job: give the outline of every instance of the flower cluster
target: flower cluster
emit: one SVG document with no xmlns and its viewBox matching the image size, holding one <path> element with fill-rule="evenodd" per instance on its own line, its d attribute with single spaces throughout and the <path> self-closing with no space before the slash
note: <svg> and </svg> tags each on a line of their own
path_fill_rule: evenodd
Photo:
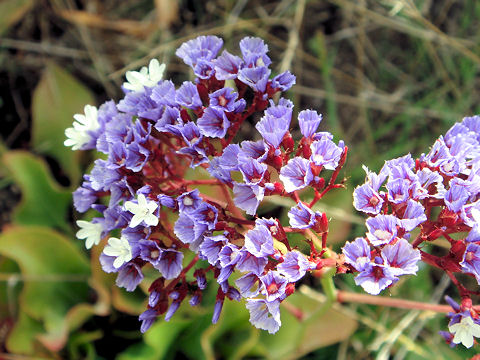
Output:
<svg viewBox="0 0 480 360">
<path fill-rule="evenodd" d="M 105 272 L 117 273 L 117 285 L 131 292 L 144 280 L 144 268 L 156 269 L 158 276 L 149 286 L 148 308 L 140 316 L 142 331 L 146 331 L 160 314 L 168 321 L 187 297 L 191 306 L 199 304 L 208 279 L 214 278 L 218 288 L 212 322 L 218 321 L 225 298 L 237 301 L 245 297 L 252 324 L 273 334 L 281 327 L 279 304 L 295 291 L 295 283 L 309 271 L 322 268 L 328 225 L 326 214 L 311 210 L 312 206 L 327 192 L 343 185 L 335 181 L 346 158 L 347 148 L 342 142 L 335 144 L 330 133 L 316 131 L 323 117 L 312 110 L 301 111 L 297 117 L 302 139 L 296 143 L 290 134 L 294 103 L 284 98 L 273 101 L 274 94 L 290 89 L 296 78 L 288 71 L 272 77 L 267 45 L 259 38 L 244 38 L 239 44 L 242 57 L 236 56 L 225 50 L 219 55 L 224 42 L 216 36 L 201 36 L 182 44 L 175 54 L 194 70 L 195 80 L 176 87 L 170 80 L 162 80 L 165 66 L 153 60 L 138 72 L 127 72 L 123 89 L 126 96 L 117 103 L 109 100 L 98 109 L 86 105 L 84 115 L 76 115 L 73 128 L 67 129 L 65 145 L 82 150 L 95 149 L 106 155 L 95 161 L 94 167 L 74 194 L 74 206 L 81 213 L 93 208 L 100 214 L 90 222 L 79 220 L 77 238 L 85 239 L 87 249 L 99 243 L 103 237 L 109 239 L 99 259 Z M 289 226 L 274 218 L 258 218 L 257 210 L 264 199 L 272 194 L 292 198 L 297 204 L 288 212 Z M 258 140 L 235 143 L 236 136 L 244 121 L 257 120 Z M 287 234 L 293 232 L 306 233 L 311 252 L 306 255 L 290 245 Z M 308 203 L 301 201 L 300 190 L 313 187 L 314 199 Z M 207 185 L 220 195 L 213 197 L 200 190 Z M 325 170 L 331 171 L 328 182 L 323 176 Z M 109 236 L 113 230 L 118 237 Z"/>
<path fill-rule="evenodd" d="M 346 263 L 350 270 L 358 272 L 355 281 L 371 294 L 376 295 L 396 282 L 400 275 L 415 274 L 418 268 L 417 263 L 420 259 L 429 264 L 445 271 L 450 277 L 459 290 L 462 299 L 469 299 L 474 292 L 466 289 L 455 277 L 452 273 L 460 272 L 473 276 L 480 283 L 480 116 L 464 118 L 461 123 L 456 123 L 444 136 L 440 136 L 427 154 L 423 154 L 416 161 L 409 155 L 386 162 L 379 174 L 371 172 L 366 168 L 366 182 L 354 190 L 354 205 L 356 209 L 365 213 L 370 217 L 365 221 L 368 231 L 365 236 L 345 245 L 343 249 Z M 426 251 L 425 245 L 442 238 L 448 241 L 449 251 L 443 256 L 434 255 Z M 457 316 L 452 318 L 449 326 L 451 333 L 456 333 L 454 343 L 462 342 L 465 346 L 472 345 L 472 341 L 464 340 L 459 327 L 471 320 L 460 320 Z M 419 234 L 412 240 L 410 232 L 418 228 Z M 477 336 L 478 330 L 472 333 Z"/>
</svg>

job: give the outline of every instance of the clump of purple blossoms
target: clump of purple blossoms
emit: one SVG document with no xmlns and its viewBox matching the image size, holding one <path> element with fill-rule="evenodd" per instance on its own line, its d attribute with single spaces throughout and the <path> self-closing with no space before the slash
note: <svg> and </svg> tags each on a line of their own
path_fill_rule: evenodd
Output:
<svg viewBox="0 0 480 360">
<path fill-rule="evenodd" d="M 248 37 L 240 41 L 241 57 L 222 50 L 223 40 L 215 36 L 200 36 L 181 45 L 175 53 L 194 71 L 195 80 L 178 86 L 163 77 L 165 66 L 153 60 L 139 71 L 128 71 L 123 88 L 125 95 L 119 102 L 109 101 L 97 108 L 86 106 L 84 115 L 77 115 L 73 127 L 66 130 L 65 145 L 82 150 L 95 149 L 105 155 L 95 161 L 93 168 L 73 195 L 76 211 L 96 210 L 99 214 L 90 222 L 78 220 L 78 237 L 86 240 L 87 249 L 100 243 L 101 239 L 109 239 L 99 259 L 105 272 L 117 273 L 117 285 L 131 292 L 144 280 L 143 268 L 154 268 L 159 275 L 149 286 L 148 308 L 140 316 L 142 332 L 146 331 L 161 313 L 167 322 L 188 296 L 191 307 L 200 304 L 208 279 L 215 279 L 213 286 L 218 288 L 212 322 L 218 321 L 225 298 L 236 301 L 245 298 L 251 324 L 274 334 L 280 328 L 280 304 L 295 291 L 295 284 L 308 272 L 322 267 L 321 257 L 325 249 L 329 223 L 325 214 L 310 209 L 327 192 L 344 184 L 335 182 L 347 156 L 347 147 L 333 142 L 331 133 L 316 131 L 323 117 L 312 110 L 304 110 L 297 115 L 302 138 L 297 143 L 290 133 L 294 103 L 284 98 L 273 101 L 274 94 L 288 90 L 295 82 L 295 76 L 287 71 L 272 77 L 267 45 L 261 39 Z M 296 204 L 289 213 L 290 224 L 281 224 L 277 218 L 263 218 L 256 215 L 264 199 L 274 194 L 294 199 Z M 260 118 L 256 125 L 259 140 L 236 142 L 242 122 L 258 114 Z M 311 251 L 306 255 L 290 245 L 287 234 L 292 232 L 307 233 Z M 300 199 L 301 189 L 314 188 L 314 199 L 309 204 Z M 401 267 L 392 249 L 386 260 Z M 201 191 L 204 186 L 210 186 L 218 196 L 213 197 Z M 317 235 L 321 238 L 321 248 L 317 251 L 313 242 Z M 404 271 L 412 272 L 411 265 L 406 263 Z M 232 273 L 240 274 L 234 282 Z M 113 230 L 118 235 L 109 237 Z M 328 181 L 322 176 L 330 174 Z"/>
<path fill-rule="evenodd" d="M 471 302 L 471 295 L 478 292 L 468 289 L 455 277 L 454 273 L 462 273 L 473 276 L 480 285 L 480 116 L 465 117 L 460 123 L 456 123 L 445 135 L 438 138 L 428 153 L 415 160 L 409 155 L 387 161 L 378 174 L 366 169 L 366 182 L 354 190 L 354 207 L 368 215 L 366 236 L 346 244 L 343 249 L 346 265 L 349 271 L 356 272 L 355 282 L 371 294 L 376 295 L 398 281 L 399 276 L 416 274 L 419 260 L 446 272 L 459 291 L 463 304 Z M 478 315 L 459 315 L 459 309 L 456 315 L 450 315 L 449 330 L 456 336 L 447 337 L 452 344 L 463 343 L 467 348 L 473 345 L 473 336 L 480 336 Z M 440 239 L 446 240 L 450 247 L 442 256 L 434 255 L 428 251 Z M 418 234 L 414 239 L 411 234 L 415 229 Z"/>
</svg>

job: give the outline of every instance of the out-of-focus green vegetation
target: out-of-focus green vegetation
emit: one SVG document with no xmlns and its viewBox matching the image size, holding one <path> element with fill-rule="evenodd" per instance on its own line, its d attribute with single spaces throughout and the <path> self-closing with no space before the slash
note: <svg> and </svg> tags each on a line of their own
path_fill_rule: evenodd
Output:
<svg viewBox="0 0 480 360">
<path fill-rule="evenodd" d="M 0 157 L 0 358 L 22 355 L 32 358 L 98 359 L 102 358 L 137 359 L 181 358 L 200 359 L 283 358 L 342 359 L 463 359 L 474 354 L 476 349 L 450 349 L 436 332 L 446 329 L 446 318 L 440 314 L 339 303 L 325 312 L 318 278 L 307 278 L 289 303 L 291 308 L 282 308 L 282 329 L 274 336 L 253 328 L 248 322 L 248 314 L 242 304 L 227 302 L 218 325 L 210 324 L 215 292 L 206 297 L 200 310 L 183 306 L 169 323 L 160 320 L 142 337 L 136 317 L 145 307 L 145 295 L 140 289 L 130 294 L 114 286 L 114 277 L 103 273 L 97 261 L 101 246 L 87 253 L 82 242 L 76 239 L 74 222 L 79 216 L 72 210 L 71 195 L 94 154 L 80 154 L 63 147 L 64 129 L 71 126 L 73 114 L 82 112 L 84 104 L 99 104 L 109 98 L 118 99 L 125 70 L 139 68 L 155 56 L 167 64 L 167 75 L 179 83 L 189 77 L 190 72 L 173 53 L 183 41 L 204 34 L 222 35 L 229 50 L 237 51 L 236 45 L 243 36 L 261 36 L 269 45 L 275 71 L 291 70 L 297 77 L 297 84 L 288 94 L 295 103 L 296 112 L 309 107 L 324 113 L 322 128 L 345 140 L 351 150 L 344 175 L 348 177 L 349 188 L 331 195 L 321 205 L 333 218 L 330 240 L 334 250 L 363 231 L 362 219 L 351 211 L 351 191 L 364 177 L 361 163 L 378 172 L 384 160 L 411 152 L 414 156 L 426 151 L 436 138 L 464 116 L 480 112 L 479 73 L 480 65 L 480 2 L 473 0 L 460 1 L 366 0 L 278 0 L 268 1 L 238 0 L 184 1 L 164 0 L 3 0 L 0 4 L 0 110 L 1 118 Z M 439 302 L 451 288 L 437 273 L 425 267 L 417 275 L 384 294 L 416 300 Z M 350 274 L 336 277 L 336 287 L 357 292 Z M 292 315 L 294 307 L 305 312 L 302 322 Z M 253 133 L 247 123 L 243 134 Z"/>
</svg>

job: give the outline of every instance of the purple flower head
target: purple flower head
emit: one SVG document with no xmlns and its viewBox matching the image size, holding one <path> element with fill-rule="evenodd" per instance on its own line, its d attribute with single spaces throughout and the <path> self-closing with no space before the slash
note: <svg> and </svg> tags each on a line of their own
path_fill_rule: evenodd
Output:
<svg viewBox="0 0 480 360">
<path fill-rule="evenodd" d="M 366 235 L 368 239 L 373 246 L 377 246 L 387 244 L 391 242 L 395 238 L 397 234 L 397 218 L 392 215 L 378 215 L 375 217 L 367 219 L 366 224 L 369 231 Z"/>
<path fill-rule="evenodd" d="M 271 255 L 274 253 L 273 238 L 267 227 L 260 225 L 256 225 L 254 229 L 249 230 L 245 235 L 245 242 L 244 246 L 250 253 L 258 257 L 263 257 Z"/>
<path fill-rule="evenodd" d="M 364 238 L 358 237 L 352 242 L 347 242 L 343 247 L 342 251 L 345 256 L 345 262 L 351 265 L 358 271 L 362 271 L 366 268 L 368 263 L 370 263 L 371 259 L 371 251 L 370 247 L 368 243 Z"/>
<path fill-rule="evenodd" d="M 415 199 L 423 199 L 429 196 L 432 196 L 438 198 L 443 198 L 445 190 L 443 184 L 443 177 L 437 172 L 435 172 L 427 168 L 425 168 L 416 173 L 417 179 L 419 186 L 414 187 L 414 190 L 412 196 Z"/>
<path fill-rule="evenodd" d="M 257 296 L 259 293 L 259 289 L 258 284 L 259 280 L 258 276 L 252 273 L 247 273 L 241 277 L 236 280 L 235 283 L 239 289 L 240 292 L 243 297 L 247 298 L 251 298 Z"/>
<path fill-rule="evenodd" d="M 326 138 L 321 139 L 323 140 L 314 141 L 310 147 L 312 153 L 310 159 L 314 164 L 318 166 L 322 166 L 326 169 L 333 170 L 337 167 L 343 151 L 332 141 Z"/>
<path fill-rule="evenodd" d="M 379 189 L 387 178 L 388 174 L 387 168 L 384 166 L 381 171 L 380 174 L 376 174 L 375 172 L 371 172 L 365 165 L 361 166 L 366 173 L 365 183 L 369 185 L 374 191 L 378 192 Z"/>
<path fill-rule="evenodd" d="M 391 273 L 396 276 L 410 274 L 415 275 L 418 269 L 417 263 L 421 258 L 420 251 L 417 249 L 413 249 L 412 245 L 405 239 L 399 239 L 398 241 L 391 245 L 384 246 L 381 251 L 381 255 L 385 262 L 385 265 L 388 266 Z"/>
<path fill-rule="evenodd" d="M 396 178 L 387 182 L 386 187 L 388 191 L 388 200 L 395 204 L 399 204 L 405 202 L 409 197 L 409 191 L 410 181 L 400 178 Z"/>
<path fill-rule="evenodd" d="M 177 106 L 176 100 L 176 93 L 175 86 L 172 81 L 162 81 L 152 89 L 151 99 L 155 101 L 157 105 L 164 105 L 173 107 Z M 151 120 L 156 120 L 155 118 Z"/>
<path fill-rule="evenodd" d="M 360 286 L 362 286 L 365 291 L 372 295 L 377 295 L 383 290 L 398 280 L 393 274 L 389 268 L 384 266 L 380 264 L 376 264 L 368 262 L 365 267 L 355 278 L 355 283 Z"/>
<path fill-rule="evenodd" d="M 462 271 L 466 273 L 470 273 L 474 275 L 478 283 L 480 284 L 480 245 L 475 243 L 469 243 L 463 255 L 462 261 L 460 263 L 461 268 L 462 266 Z"/>
<path fill-rule="evenodd" d="M 152 326 L 155 321 L 157 317 L 157 312 L 153 309 L 146 309 L 139 317 L 139 321 L 143 321 L 142 322 L 140 329 L 141 332 L 144 333 Z"/>
<path fill-rule="evenodd" d="M 214 74 L 215 69 L 214 68 L 214 64 L 212 61 L 204 59 L 199 59 L 193 69 L 194 70 L 194 74 L 200 79 L 207 79 L 211 78 Z"/>
<path fill-rule="evenodd" d="M 263 140 L 255 141 L 242 141 L 241 146 L 241 151 L 238 155 L 239 159 L 241 157 L 246 159 L 246 161 L 251 158 L 258 160 L 259 162 L 263 162 L 267 158 L 268 154 L 268 146 Z"/>
<path fill-rule="evenodd" d="M 310 228 L 315 225 L 316 217 L 317 213 L 315 213 L 308 207 L 302 202 L 299 202 L 296 206 L 292 207 L 288 213 L 289 222 L 292 227 L 298 229 L 306 229 Z"/>
<path fill-rule="evenodd" d="M 306 273 L 306 271 L 312 270 L 316 268 L 316 264 L 309 261 L 306 258 L 303 254 L 296 250 L 288 252 L 284 257 L 284 261 L 277 266 L 278 272 L 286 278 L 290 282 L 295 282 L 301 279 Z"/>
<path fill-rule="evenodd" d="M 173 209 L 175 209 L 177 205 L 177 203 L 175 199 L 167 195 L 163 194 L 159 194 L 157 197 L 158 201 L 162 207 L 163 206 Z"/>
<path fill-rule="evenodd" d="M 197 63 L 200 59 L 205 60 L 213 60 L 223 45 L 223 41 L 221 38 L 214 36 L 200 36 L 182 44 L 176 51 L 176 55 L 182 59 L 186 64 L 194 68 Z"/>
<path fill-rule="evenodd" d="M 316 111 L 312 110 L 302 110 L 298 115 L 298 121 L 302 135 L 307 138 L 312 137 L 318 128 L 319 125 L 322 120 L 322 115 L 319 115 Z"/>
<path fill-rule="evenodd" d="M 267 256 L 256 256 L 249 252 L 245 247 L 240 250 L 240 256 L 238 261 L 236 265 L 236 269 L 241 272 L 247 272 L 252 273 L 259 276 L 263 273 L 265 267 L 268 261 Z"/>
<path fill-rule="evenodd" d="M 143 280 L 144 276 L 139 266 L 135 263 L 129 262 L 120 268 L 118 274 L 116 281 L 116 285 L 125 289 L 130 292 L 135 290 L 138 285 Z"/>
<path fill-rule="evenodd" d="M 310 184 L 314 177 L 311 169 L 309 160 L 299 157 L 295 157 L 289 160 L 287 164 L 281 168 L 280 175 L 280 180 L 283 182 L 285 190 L 288 193 L 298 190 L 302 189 Z"/>
<path fill-rule="evenodd" d="M 199 240 L 204 233 L 208 229 L 207 225 L 197 222 L 191 214 L 185 212 L 180 214 L 180 215 L 174 226 L 174 232 L 177 237 L 181 241 L 186 244 L 192 244 Z"/>
<path fill-rule="evenodd" d="M 250 314 L 250 318 L 249 320 L 251 324 L 260 329 L 267 330 L 271 334 L 276 333 L 279 329 L 281 325 L 280 314 L 280 308 L 279 310 L 280 301 L 277 300 L 270 302 L 264 299 L 248 299 L 245 307 L 249 310 Z"/>
<path fill-rule="evenodd" d="M 464 240 L 467 242 L 480 242 L 480 224 L 475 224 L 470 231 L 466 239 Z"/>
<path fill-rule="evenodd" d="M 197 120 L 197 124 L 201 132 L 206 136 L 216 138 L 214 137 L 222 138 L 225 136 L 230 124 L 223 109 L 218 107 L 209 107 L 205 109 L 202 117 Z"/>
<path fill-rule="evenodd" d="M 217 222 L 218 214 L 218 210 L 213 206 L 209 204 L 204 202 L 193 212 L 189 214 L 194 217 L 195 221 L 196 222 L 207 225 L 209 230 L 213 230 Z"/>
<path fill-rule="evenodd" d="M 259 277 L 262 287 L 262 293 L 264 293 L 266 297 L 266 300 L 270 302 L 276 300 L 282 300 L 286 297 L 285 292 L 287 283 L 288 285 L 288 280 L 277 271 L 269 271 L 266 275 Z"/>
<path fill-rule="evenodd" d="M 218 322 L 223 306 L 224 300 L 223 298 L 217 298 L 214 308 L 214 311 L 212 317 L 212 323 L 215 324 Z"/>
<path fill-rule="evenodd" d="M 140 240 L 138 243 L 140 251 L 140 258 L 151 263 L 157 270 L 160 265 L 160 258 L 162 250 L 155 241 L 147 240 Z"/>
<path fill-rule="evenodd" d="M 465 186 L 463 186 L 456 182 L 452 179 L 450 182 L 450 187 L 445 194 L 444 201 L 445 199 L 445 204 L 450 211 L 457 213 L 461 211 L 463 207 L 466 203 L 469 197 L 469 193 Z"/>
<path fill-rule="evenodd" d="M 415 165 L 415 161 L 412 157 L 410 153 L 408 154 L 398 158 L 393 159 L 386 161 L 385 162 L 384 168 L 382 168 L 382 172 L 387 170 L 390 174 L 393 170 L 394 171 L 402 171 L 404 174 L 406 170 L 398 170 L 401 169 L 412 169 Z M 393 178 L 400 177 L 404 178 L 404 175 L 397 175 Z M 396 170 L 394 170 L 394 168 L 399 168 Z"/>
<path fill-rule="evenodd" d="M 243 61 L 240 57 L 230 54 L 228 51 L 224 50 L 220 56 L 216 58 L 214 64 L 215 72 L 215 76 L 218 80 L 222 80 L 235 79 L 239 70 L 243 66 Z"/>
<path fill-rule="evenodd" d="M 234 198 L 234 202 L 236 206 L 245 211 L 250 215 L 255 215 L 257 209 L 260 203 L 263 199 L 265 190 L 263 186 L 253 185 L 238 183 L 235 182 L 233 188 Z"/>
<path fill-rule="evenodd" d="M 356 209 L 365 213 L 374 215 L 380 212 L 384 203 L 384 201 L 378 192 L 373 189 L 367 182 L 366 184 L 357 187 L 354 191 L 353 195 L 354 199 L 353 204 Z"/>
<path fill-rule="evenodd" d="M 184 147 L 177 151 L 178 154 L 187 155 L 191 160 L 190 166 L 191 168 L 195 168 L 200 165 L 204 163 L 208 163 L 209 160 L 204 150 L 201 148 L 197 146 L 192 146 L 194 147 Z"/>
<path fill-rule="evenodd" d="M 258 184 L 262 181 L 267 170 L 267 165 L 260 162 L 254 159 L 246 159 L 246 157 L 241 157 L 239 160 L 238 168 L 241 172 L 243 176 L 245 183 L 249 185 L 254 185 Z"/>
<path fill-rule="evenodd" d="M 292 113 L 292 108 L 282 105 L 275 105 L 277 106 L 272 106 L 265 111 L 265 115 L 262 118 L 255 126 L 262 136 L 264 140 L 274 148 L 277 149 L 281 143 L 285 134 L 287 133 L 290 125 Z"/>
<path fill-rule="evenodd" d="M 199 194 L 200 194 L 199 189 L 195 189 L 189 192 L 186 192 L 177 197 L 177 201 L 180 211 L 180 212 L 184 212 L 191 213 L 203 203 L 203 201 Z"/>
<path fill-rule="evenodd" d="M 191 82 L 185 81 L 182 85 L 176 92 L 175 96 L 175 100 L 178 104 L 187 108 L 195 110 L 200 109 L 203 105 L 198 92 L 196 85 Z"/>
<path fill-rule="evenodd" d="M 220 108 L 227 112 L 233 112 L 237 106 L 236 102 L 238 95 L 232 88 L 228 87 L 224 87 L 214 92 L 209 94 L 210 101 L 209 106 L 214 107 Z"/>
<path fill-rule="evenodd" d="M 175 125 L 182 124 L 184 120 L 181 120 L 179 108 L 178 110 L 176 107 L 165 106 L 163 113 L 159 120 L 156 123 L 154 127 L 160 132 L 175 133 L 169 125 Z"/>
<path fill-rule="evenodd" d="M 150 88 L 145 88 L 145 92 L 130 92 L 117 104 L 117 109 L 129 115 L 130 115 L 130 120 L 132 115 L 146 118 L 151 120 L 155 120 L 159 118 L 163 110 L 165 104 L 161 104 L 151 97 L 154 91 Z M 116 116 L 116 120 L 122 117 Z"/>
<path fill-rule="evenodd" d="M 473 227 L 478 224 L 480 224 L 480 200 L 477 200 L 477 201 L 463 206 L 460 216 L 464 220 L 465 224 L 471 227 Z"/>
<path fill-rule="evenodd" d="M 161 252 L 158 264 L 156 267 L 160 272 L 164 278 L 168 280 L 176 278 L 180 273 L 182 269 L 183 253 L 172 249 L 165 249 Z"/>
<path fill-rule="evenodd" d="M 450 158 L 452 158 L 448 148 L 445 143 L 441 135 L 434 144 L 432 148 L 428 154 L 424 157 L 424 161 L 426 161 L 429 166 L 434 167 L 440 166 L 444 162 Z"/>
<path fill-rule="evenodd" d="M 273 89 L 278 89 L 281 91 L 286 91 L 292 87 L 295 83 L 296 82 L 296 78 L 290 71 L 286 71 L 276 76 L 272 79 L 272 83 L 271 85 Z"/>
<path fill-rule="evenodd" d="M 199 248 L 199 254 L 208 261 L 211 265 L 215 265 L 219 257 L 219 253 L 223 247 L 229 240 L 223 235 L 217 235 L 215 236 L 205 236 L 203 241 Z"/>
<path fill-rule="evenodd" d="M 236 264 L 240 260 L 241 256 L 240 252 L 237 246 L 228 242 L 221 250 L 219 253 L 220 273 L 217 279 L 217 283 L 221 284 L 227 280 L 232 273 Z"/>
<path fill-rule="evenodd" d="M 249 68 L 249 67 L 241 69 L 238 73 L 238 80 L 239 80 L 250 87 L 255 91 L 262 93 L 266 92 L 266 86 L 271 72 L 268 68 L 264 66 L 259 66 L 261 67 L 257 67 Z"/>
<path fill-rule="evenodd" d="M 206 170 L 214 177 L 225 183 L 229 183 L 232 182 L 231 171 L 238 170 L 238 160 L 240 149 L 239 144 L 229 144 L 224 150 L 222 155 L 214 158 L 210 162 L 210 167 Z"/>
<path fill-rule="evenodd" d="M 254 66 L 252 67 L 261 66 L 270 66 L 271 61 L 267 55 L 268 50 L 268 46 L 264 43 L 263 39 L 255 37 L 245 37 L 240 41 L 239 45 L 245 62 L 247 66 Z"/>
<path fill-rule="evenodd" d="M 84 181 L 81 187 L 74 191 L 73 196 L 73 201 L 75 209 L 79 212 L 83 213 L 90 209 L 91 206 L 96 202 L 97 198 L 94 191 L 91 187 L 90 181 Z"/>
<path fill-rule="evenodd" d="M 407 232 L 412 230 L 422 223 L 427 220 L 424 207 L 419 203 L 411 199 L 409 199 L 406 206 L 405 211 L 401 219 L 398 220 L 398 225 L 402 228 L 406 230 Z"/>
<path fill-rule="evenodd" d="M 170 305 L 166 313 L 165 314 L 165 318 L 164 318 L 167 323 L 171 319 L 178 309 L 180 307 L 181 301 L 177 300 L 174 300 Z"/>
</svg>

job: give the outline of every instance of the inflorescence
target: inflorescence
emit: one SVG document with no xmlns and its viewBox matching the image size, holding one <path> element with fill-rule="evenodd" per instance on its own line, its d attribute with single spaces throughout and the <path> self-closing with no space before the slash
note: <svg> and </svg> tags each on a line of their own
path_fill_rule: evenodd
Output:
<svg viewBox="0 0 480 360">
<path fill-rule="evenodd" d="M 102 238 L 109 239 L 100 257 L 103 271 L 117 274 L 116 284 L 132 292 L 143 281 L 149 281 L 148 307 L 140 316 L 142 333 L 161 315 L 168 321 L 186 298 L 192 307 L 199 304 L 208 282 L 216 282 L 217 292 L 212 322 L 218 321 L 225 298 L 238 301 L 244 297 L 253 326 L 275 333 L 280 328 L 280 304 L 295 291 L 295 284 L 309 272 L 335 266 L 337 273 L 356 272 L 355 283 L 374 296 L 395 284 L 401 276 L 417 274 L 419 260 L 443 270 L 459 290 L 461 305 L 447 297 L 453 311 L 449 315 L 449 332 L 441 332 L 447 342 L 471 347 L 480 333 L 480 314 L 472 305 L 471 296 L 480 292 L 467 289 L 453 273 L 465 273 L 480 281 L 480 116 L 465 118 L 437 140 L 429 152 L 414 160 L 410 154 L 387 162 L 377 175 L 366 168 L 366 182 L 354 190 L 354 207 L 368 215 L 366 235 L 346 243 L 341 257 L 327 250 L 328 216 L 311 208 L 329 191 L 344 186 L 337 178 L 345 162 L 348 149 L 342 141 L 335 143 L 330 133 L 317 131 L 323 116 L 312 110 L 299 111 L 297 118 L 302 138 L 296 141 L 291 135 L 293 102 L 278 95 L 295 84 L 295 77 L 288 71 L 272 77 L 267 45 L 261 39 L 248 37 L 240 41 L 241 58 L 225 50 L 218 56 L 224 42 L 216 36 L 200 36 L 181 45 L 175 53 L 194 71 L 195 80 L 176 87 L 172 81 L 163 80 L 165 65 L 153 60 L 139 71 L 128 71 L 122 88 L 126 96 L 117 103 L 109 100 L 97 109 L 87 104 L 84 115 L 77 114 L 72 128 L 67 129 L 65 145 L 75 150 L 95 149 L 105 155 L 95 161 L 94 167 L 74 194 L 74 206 L 80 213 L 92 209 L 101 214 L 90 222 L 79 220 L 77 237 L 85 240 L 86 249 L 99 244 Z M 258 217 L 257 211 L 264 199 L 274 195 L 293 199 L 296 204 L 288 213 L 289 224 L 282 224 L 278 218 Z M 255 122 L 260 140 L 235 142 L 244 121 Z M 306 255 L 290 243 L 288 233 L 302 233 L 310 251 Z M 430 243 L 446 242 L 448 249 L 442 257 L 428 252 Z M 143 269 L 155 270 L 155 280 L 146 280 Z M 304 200 L 306 193 L 313 194 L 313 199 Z"/>
<path fill-rule="evenodd" d="M 302 138 L 296 142 L 290 133 L 294 103 L 284 98 L 273 101 L 274 95 L 289 89 L 296 82 L 289 70 L 271 78 L 267 45 L 259 38 L 245 38 L 239 42 L 242 58 L 225 50 L 218 56 L 224 42 L 216 36 L 201 36 L 183 44 L 175 53 L 194 71 L 195 82 L 186 81 L 177 88 L 171 81 L 162 79 L 165 66 L 154 60 L 137 72 L 127 72 L 123 90 L 126 96 L 117 103 L 108 101 L 97 109 L 89 104 L 85 108 L 85 115 L 76 115 L 73 127 L 66 130 L 66 145 L 80 150 L 96 149 L 107 157 L 97 159 L 90 173 L 84 176 L 84 182 L 74 193 L 74 206 L 80 213 L 92 209 L 102 214 L 89 222 L 79 220 L 77 237 L 86 240 L 86 248 L 99 244 L 102 238 L 109 238 L 99 259 L 105 272 L 118 273 L 116 284 L 132 292 L 144 279 L 143 268 L 154 268 L 158 277 L 149 286 L 148 308 L 140 316 L 142 332 L 146 331 L 161 313 L 168 321 L 187 297 L 190 305 L 199 305 L 208 279 L 216 279 L 218 289 L 212 322 L 218 321 L 225 298 L 237 301 L 245 297 L 251 323 L 274 334 L 281 325 L 279 305 L 295 291 L 295 284 L 309 271 L 321 269 L 329 262 L 321 257 L 326 249 L 328 222 L 326 214 L 310 209 L 322 196 L 333 189 L 344 185 L 335 181 L 346 159 L 347 149 L 343 142 L 333 143 L 331 133 L 316 131 L 323 117 L 312 110 L 304 110 L 297 115 Z M 297 204 L 288 212 L 289 224 L 281 224 L 278 219 L 257 217 L 257 210 L 264 198 L 274 195 L 290 198 Z M 234 142 L 243 122 L 259 119 L 255 127 L 261 137 L 258 141 Z M 293 232 L 308 234 L 305 240 L 310 246 L 310 254 L 305 254 L 290 245 L 287 234 Z M 314 188 L 314 199 L 307 203 L 300 200 L 299 189 Z M 199 190 L 203 186 L 214 187 L 219 196 L 212 197 Z M 232 273 L 239 273 L 235 281 L 231 280 Z"/>
</svg>

